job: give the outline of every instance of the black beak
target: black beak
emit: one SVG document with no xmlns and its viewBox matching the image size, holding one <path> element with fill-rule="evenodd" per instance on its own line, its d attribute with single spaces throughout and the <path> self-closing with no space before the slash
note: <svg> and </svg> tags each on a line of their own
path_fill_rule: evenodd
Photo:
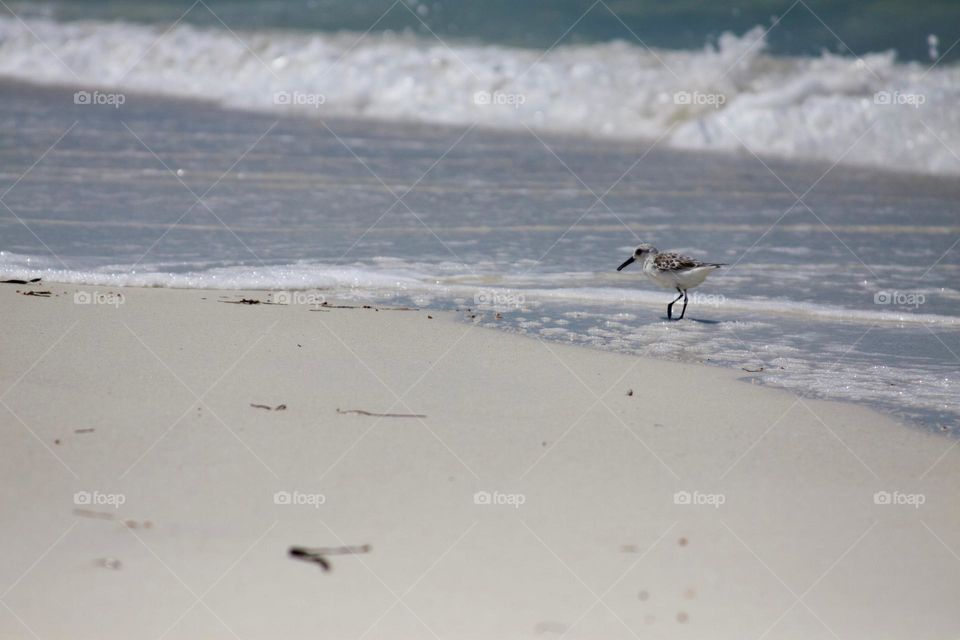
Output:
<svg viewBox="0 0 960 640">
<path fill-rule="evenodd" d="M 635 261 L 635 257 L 631 256 L 617 268 L 617 271 L 620 271 Z"/>
</svg>

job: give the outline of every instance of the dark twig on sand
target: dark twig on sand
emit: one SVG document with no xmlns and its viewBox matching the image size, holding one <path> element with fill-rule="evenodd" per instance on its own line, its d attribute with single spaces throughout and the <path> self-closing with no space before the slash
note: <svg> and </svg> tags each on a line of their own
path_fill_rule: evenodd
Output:
<svg viewBox="0 0 960 640">
<path fill-rule="evenodd" d="M 318 564 L 325 572 L 330 571 L 332 567 L 326 557 L 332 555 L 364 554 L 370 552 L 372 548 L 369 544 L 355 546 L 325 547 L 313 548 L 294 546 L 289 549 L 289 555 L 294 558 L 301 560 Z"/>
<path fill-rule="evenodd" d="M 377 417 L 404 418 L 426 418 L 427 416 L 423 414 L 409 414 L 387 413 L 378 413 L 355 409 L 342 410 L 338 408 L 336 410 L 338 414 L 354 414 L 366 416 Z"/>
<path fill-rule="evenodd" d="M 283 404 L 280 404 L 275 407 L 272 407 L 268 405 L 259 404 L 251 403 L 250 406 L 254 408 L 264 409 L 270 411 L 283 411 L 287 409 L 287 405 Z"/>
</svg>

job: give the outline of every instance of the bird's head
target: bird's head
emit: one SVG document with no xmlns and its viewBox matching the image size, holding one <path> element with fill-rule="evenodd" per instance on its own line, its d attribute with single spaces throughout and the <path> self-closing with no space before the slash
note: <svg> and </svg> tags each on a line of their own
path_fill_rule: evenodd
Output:
<svg viewBox="0 0 960 640">
<path fill-rule="evenodd" d="M 635 261 L 639 260 L 643 261 L 647 255 L 654 255 L 658 253 L 658 250 L 652 245 L 648 243 L 641 243 L 635 250 L 632 256 L 629 258 L 616 269 L 620 271 Z"/>
</svg>

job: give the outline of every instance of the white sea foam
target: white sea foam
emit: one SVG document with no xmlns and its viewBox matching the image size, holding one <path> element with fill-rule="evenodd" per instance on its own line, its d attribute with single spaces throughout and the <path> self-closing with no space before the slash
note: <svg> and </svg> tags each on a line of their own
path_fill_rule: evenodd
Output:
<svg viewBox="0 0 960 640">
<path fill-rule="evenodd" d="M 165 33 L 163 27 L 111 22 L 58 22 L 40 17 L 20 20 L 0 15 L 0 74 L 37 83 L 59 83 L 205 99 L 232 107 L 293 113 L 486 126 L 625 138 L 663 139 L 664 144 L 693 149 L 748 150 L 758 154 L 868 165 L 897 170 L 944 174 L 960 174 L 960 160 L 950 149 L 960 149 L 960 66 L 898 64 L 892 52 L 871 54 L 859 59 L 825 53 L 815 58 L 776 58 L 765 54 L 761 28 L 739 36 L 724 34 L 715 45 L 696 51 L 651 51 L 632 41 L 560 46 L 548 52 L 494 46 L 446 45 L 404 34 L 309 34 L 273 31 L 235 33 L 181 24 Z"/>
<path fill-rule="evenodd" d="M 573 304 L 582 309 L 594 307 L 606 310 L 633 311 L 639 308 L 662 308 L 665 303 L 664 291 L 598 286 L 566 287 L 550 286 L 554 281 L 564 279 L 563 274 L 552 274 L 543 280 L 530 276 L 518 278 L 467 277 L 461 274 L 439 277 L 436 270 L 429 271 L 398 261 L 391 267 L 332 266 L 306 262 L 284 265 L 214 267 L 187 271 L 171 271 L 161 266 L 141 266 L 134 272 L 120 264 L 87 269 L 65 269 L 55 261 L 0 251 L 0 275 L 6 278 L 29 279 L 39 277 L 51 282 L 108 287 L 130 286 L 233 290 L 296 290 L 321 289 L 343 296 L 373 297 L 396 296 L 427 296 L 455 302 L 515 310 L 551 304 Z M 960 317 L 904 310 L 871 310 L 770 298 L 741 298 L 705 295 L 699 302 L 693 293 L 693 304 L 709 306 L 725 313 L 744 312 L 757 316 L 781 316 L 804 320 L 842 323 L 927 326 L 950 328 L 960 328 Z M 620 313 L 616 316 L 603 315 L 612 322 L 633 320 L 631 316 Z"/>
<path fill-rule="evenodd" d="M 117 287 L 122 286 L 238 290 L 327 289 L 348 292 L 352 290 L 406 292 L 429 291 L 423 280 L 425 274 L 412 272 L 401 267 L 393 269 L 365 269 L 347 266 L 339 267 L 304 263 L 291 265 L 208 267 L 191 270 L 171 270 L 161 265 L 144 265 L 132 271 L 125 265 L 109 265 L 87 269 L 65 269 L 55 260 L 0 251 L 0 272 L 5 278 L 26 279 L 40 277 L 44 280 L 68 284 Z"/>
</svg>

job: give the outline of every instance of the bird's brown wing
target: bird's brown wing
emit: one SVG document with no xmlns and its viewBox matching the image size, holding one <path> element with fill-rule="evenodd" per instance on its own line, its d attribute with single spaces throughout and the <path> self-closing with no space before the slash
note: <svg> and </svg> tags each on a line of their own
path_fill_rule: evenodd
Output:
<svg viewBox="0 0 960 640">
<path fill-rule="evenodd" d="M 689 257 L 674 253 L 660 253 L 654 260 L 654 266 L 661 271 L 675 271 L 704 266 L 703 262 Z"/>
</svg>

